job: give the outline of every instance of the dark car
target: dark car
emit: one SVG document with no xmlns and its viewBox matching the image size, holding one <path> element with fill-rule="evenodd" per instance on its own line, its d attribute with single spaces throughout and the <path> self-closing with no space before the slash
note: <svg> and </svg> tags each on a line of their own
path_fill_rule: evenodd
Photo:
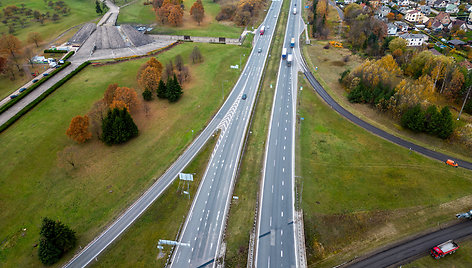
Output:
<svg viewBox="0 0 472 268">
<path fill-rule="evenodd" d="M 25 91 L 27 88 L 21 88 L 19 91 L 20 93 Z"/>
<path fill-rule="evenodd" d="M 17 97 L 19 95 L 11 95 L 10 98 L 13 99 Z"/>
<path fill-rule="evenodd" d="M 48 73 L 44 73 L 43 76 L 48 76 L 50 74 Z"/>
<path fill-rule="evenodd" d="M 246 100 L 247 99 L 247 95 L 245 94 L 242 95 L 242 100 Z"/>
<path fill-rule="evenodd" d="M 39 81 L 38 79 L 33 79 L 32 82 L 35 83 Z"/>
</svg>

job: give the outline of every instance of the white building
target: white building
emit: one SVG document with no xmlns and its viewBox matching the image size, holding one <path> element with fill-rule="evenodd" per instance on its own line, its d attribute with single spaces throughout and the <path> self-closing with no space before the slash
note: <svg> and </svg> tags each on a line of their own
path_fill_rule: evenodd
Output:
<svg viewBox="0 0 472 268">
<path fill-rule="evenodd" d="M 388 23 L 387 26 L 387 34 L 390 36 L 395 36 L 397 34 L 398 28 L 395 24 L 391 23 Z"/>
<path fill-rule="evenodd" d="M 414 34 L 406 33 L 401 35 L 398 37 L 405 39 L 407 42 L 407 46 L 411 47 L 416 46 L 421 46 L 425 41 L 425 36 L 422 34 Z"/>
<path fill-rule="evenodd" d="M 424 16 L 420 11 L 416 10 L 410 10 L 406 12 L 404 19 L 411 22 L 417 22 L 422 21 L 423 16 Z"/>
</svg>

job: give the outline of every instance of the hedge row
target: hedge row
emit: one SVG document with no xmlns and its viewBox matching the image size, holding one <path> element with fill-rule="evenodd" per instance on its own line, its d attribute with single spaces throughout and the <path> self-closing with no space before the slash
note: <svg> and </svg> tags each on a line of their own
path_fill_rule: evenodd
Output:
<svg viewBox="0 0 472 268">
<path fill-rule="evenodd" d="M 16 98 L 12 99 L 0 108 L 0 114 L 1 114 L 7 110 L 12 106 L 18 102 L 30 93 L 35 89 L 52 77 L 57 73 L 72 63 L 66 61 L 63 65 L 58 68 L 54 70 L 47 76 L 43 76 L 40 80 L 29 87 L 23 92 L 19 94 Z"/>
<path fill-rule="evenodd" d="M 61 59 L 65 61 L 68 59 L 73 55 L 74 55 L 75 51 L 71 51 L 63 58 Z"/>
<path fill-rule="evenodd" d="M 63 50 L 51 49 L 47 49 L 42 52 L 47 53 L 66 53 L 69 51 L 67 50 Z"/>
<path fill-rule="evenodd" d="M 67 75 L 47 90 L 37 98 L 26 106 L 19 112 L 11 118 L 1 126 L 0 127 L 0 133 L 2 132 L 10 126 L 15 122 L 22 116 L 37 105 L 37 104 L 43 100 L 49 95 L 54 92 L 54 91 L 65 83 L 75 75 L 91 63 L 87 61 L 80 65 L 73 71 Z"/>
</svg>

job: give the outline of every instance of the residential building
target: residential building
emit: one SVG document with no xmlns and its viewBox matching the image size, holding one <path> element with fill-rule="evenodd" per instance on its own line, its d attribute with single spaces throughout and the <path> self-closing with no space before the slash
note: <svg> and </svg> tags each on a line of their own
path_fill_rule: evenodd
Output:
<svg viewBox="0 0 472 268">
<path fill-rule="evenodd" d="M 472 63 L 470 62 L 471 61 L 465 60 L 461 62 L 460 61 L 459 65 L 467 69 L 467 71 L 470 71 L 472 68 Z"/>
<path fill-rule="evenodd" d="M 407 42 L 407 46 L 411 47 L 418 46 L 422 46 L 425 41 L 425 35 L 421 34 L 416 34 L 406 33 L 401 35 L 398 37 L 405 39 Z"/>
<path fill-rule="evenodd" d="M 445 26 L 450 25 L 448 24 L 452 21 L 451 20 L 450 14 L 443 12 L 439 12 L 439 13 L 434 19 L 439 21 Z"/>
<path fill-rule="evenodd" d="M 453 29 L 456 30 L 460 29 L 466 31 L 468 30 L 468 28 L 465 21 L 463 21 L 458 19 L 449 24 L 448 28 L 449 30 Z"/>
<path fill-rule="evenodd" d="M 395 24 L 391 23 L 388 23 L 387 26 L 387 34 L 390 36 L 395 36 L 397 34 L 398 28 Z"/>
<path fill-rule="evenodd" d="M 469 23 L 472 22 L 472 12 L 471 12 L 468 17 L 468 21 Z"/>
<path fill-rule="evenodd" d="M 422 5 L 421 7 L 420 5 L 420 12 L 424 14 L 426 16 L 430 15 L 431 13 L 431 7 L 426 5 Z"/>
<path fill-rule="evenodd" d="M 398 0 L 398 5 L 401 6 L 406 7 L 410 6 L 410 1 L 408 0 Z"/>
<path fill-rule="evenodd" d="M 448 4 L 449 3 L 445 0 L 436 0 L 433 5 L 434 8 L 445 8 Z"/>
<path fill-rule="evenodd" d="M 456 5 L 452 4 L 448 4 L 446 7 L 446 8 L 445 12 L 451 14 L 455 14 L 459 12 L 459 9 Z"/>
<path fill-rule="evenodd" d="M 407 23 L 401 21 L 397 21 L 393 23 L 399 28 L 397 29 L 402 32 L 407 32 L 409 27 Z"/>
<path fill-rule="evenodd" d="M 466 42 L 456 39 L 451 39 L 453 40 L 449 40 L 447 43 L 454 46 L 455 47 L 461 47 L 467 44 L 466 43 Z"/>
<path fill-rule="evenodd" d="M 420 11 L 416 10 L 410 10 L 406 12 L 404 19 L 411 22 L 417 22 L 422 21 L 423 16 L 424 16 Z"/>
<path fill-rule="evenodd" d="M 391 11 L 391 9 L 390 8 L 386 6 L 383 6 L 378 9 L 377 8 L 376 15 L 380 18 L 382 18 L 387 16 Z"/>
</svg>

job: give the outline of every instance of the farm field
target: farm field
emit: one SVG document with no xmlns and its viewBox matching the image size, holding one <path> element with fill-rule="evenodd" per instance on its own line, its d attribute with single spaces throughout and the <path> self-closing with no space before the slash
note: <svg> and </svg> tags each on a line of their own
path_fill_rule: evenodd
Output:
<svg viewBox="0 0 472 268">
<path fill-rule="evenodd" d="M 308 83 L 300 76 L 301 85 L 303 89 L 299 94 L 300 106 L 298 110 L 300 119 L 297 129 L 299 137 L 296 150 L 297 180 L 298 189 L 303 189 L 301 205 L 304 213 L 305 241 L 308 263 L 310 267 L 332 267 L 364 254 L 377 247 L 427 229 L 437 228 L 443 223 L 455 220 L 454 214 L 468 208 L 472 199 L 469 190 L 472 184 L 468 170 L 451 168 L 442 163 L 422 156 L 377 137 L 354 125 L 336 113 L 319 98 Z"/>
<path fill-rule="evenodd" d="M 0 194 L 0 263 L 8 267 L 38 267 L 37 248 L 33 246 L 38 242 L 41 217 L 47 217 L 60 220 L 77 232 L 79 246 L 84 246 L 106 227 L 108 223 L 155 181 L 178 156 L 222 104 L 220 79 L 230 81 L 224 84 L 224 95 L 228 94 L 232 84 L 238 79 L 239 71 L 228 67 L 239 63 L 240 55 L 250 52 L 248 47 L 185 43 L 156 56 L 164 65 L 180 53 L 190 70 L 191 80 L 183 85 L 184 91 L 183 97 L 175 105 L 163 100 L 154 100 L 147 104 L 149 113 L 139 112 L 134 119 L 140 131 L 139 136 L 125 144 L 117 146 L 107 146 L 95 139 L 78 146 L 64 134 L 73 116 L 86 114 L 95 102 L 101 98 L 107 86 L 112 83 L 137 89 L 136 71 L 148 58 L 97 67 L 89 66 L 42 102 L 3 133 L 0 139 L 0 153 L 8 157 L 1 161 Z M 189 56 L 194 46 L 198 46 L 204 58 L 204 63 L 193 65 L 189 63 Z M 74 160 L 75 168 L 68 164 L 69 156 Z M 62 261 L 66 261 L 74 252 L 70 252 Z"/>
</svg>

